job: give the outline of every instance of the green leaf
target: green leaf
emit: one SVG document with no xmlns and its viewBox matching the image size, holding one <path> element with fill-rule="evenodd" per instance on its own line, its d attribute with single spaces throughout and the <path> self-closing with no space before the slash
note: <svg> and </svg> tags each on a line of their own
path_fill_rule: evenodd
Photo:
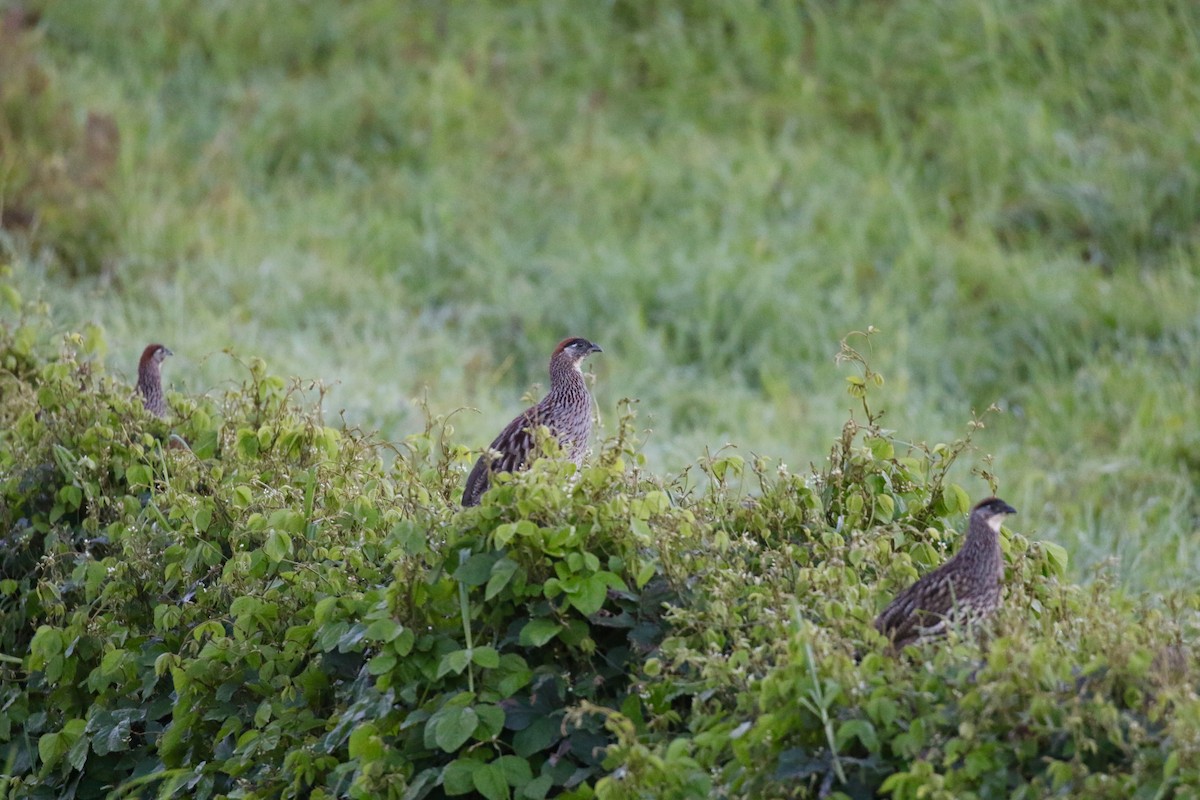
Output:
<svg viewBox="0 0 1200 800">
<path fill-rule="evenodd" d="M 75 510 L 79 508 L 82 502 L 82 491 L 78 486 L 72 485 L 67 485 L 62 488 L 59 493 L 66 507 L 70 510 Z"/>
<path fill-rule="evenodd" d="M 302 534 L 305 527 L 305 518 L 299 513 L 290 509 L 280 509 L 273 512 L 268 519 L 268 526 L 274 529 L 281 530 L 296 535 Z"/>
<path fill-rule="evenodd" d="M 520 797 L 530 800 L 544 800 L 553 784 L 553 777 L 548 774 L 544 774 L 526 784 L 520 794 Z"/>
<path fill-rule="evenodd" d="M 478 647 L 473 648 L 470 654 L 472 662 L 481 667 L 490 669 L 498 667 L 500 663 L 500 657 L 498 652 L 493 648 L 489 646 Z"/>
<path fill-rule="evenodd" d="M 470 662 L 471 654 L 469 650 L 461 649 L 445 654 L 440 661 L 437 672 L 435 677 L 440 678 L 449 673 L 460 674 L 464 671 Z"/>
<path fill-rule="evenodd" d="M 508 584 L 518 567 L 517 563 L 507 558 L 502 558 L 492 566 L 485 593 L 485 600 L 490 600 Z"/>
<path fill-rule="evenodd" d="M 351 758 L 369 762 L 378 760 L 383 756 L 384 748 L 376 727 L 370 723 L 365 723 L 356 728 L 349 738 L 349 754 Z"/>
<path fill-rule="evenodd" d="M 201 533 L 207 531 L 211 523 L 212 515 L 212 510 L 208 505 L 198 507 L 193 515 L 193 525 L 196 532 Z"/>
<path fill-rule="evenodd" d="M 502 554 L 493 552 L 476 554 L 470 557 L 454 571 L 453 578 L 470 587 L 480 586 L 488 582 L 492 573 L 493 565 L 502 558 Z"/>
<path fill-rule="evenodd" d="M 233 500 L 236 507 L 242 509 L 249 507 L 253 500 L 253 493 L 251 487 L 243 484 L 235 487 L 233 491 Z"/>
<path fill-rule="evenodd" d="M 469 707 L 462 708 L 444 708 L 438 721 L 434 736 L 435 744 L 445 752 L 450 753 L 456 751 L 468 740 L 478 724 L 478 716 L 473 708 Z"/>
<path fill-rule="evenodd" d="M 272 562 L 277 563 L 281 561 L 292 553 L 293 549 L 293 545 L 291 537 L 282 531 L 278 530 L 272 530 L 264 544 L 263 549 Z"/>
<path fill-rule="evenodd" d="M 150 488 L 152 477 L 152 472 L 148 466 L 141 464 L 135 464 L 129 466 L 126 470 L 125 476 L 127 485 L 131 488 Z"/>
<path fill-rule="evenodd" d="M 80 736 L 71 746 L 66 755 L 67 761 L 75 771 L 82 771 L 88 757 L 90 741 L 87 736 Z"/>
<path fill-rule="evenodd" d="M 501 676 L 496 687 L 502 697 L 508 698 L 532 681 L 533 673 L 521 656 L 514 654 L 505 654 L 501 659 L 500 671 Z"/>
<path fill-rule="evenodd" d="M 497 548 L 505 547 L 516 535 L 516 525 L 512 523 L 506 523 L 496 527 L 492 534 L 493 539 Z"/>
<path fill-rule="evenodd" d="M 390 619 L 379 619 L 371 622 L 367 627 L 365 634 L 365 638 L 370 641 L 385 642 L 389 642 L 396 638 L 404 629 L 402 625 L 394 620 Z"/>
<path fill-rule="evenodd" d="M 378 676 L 386 673 L 394 669 L 399 660 L 397 654 L 391 650 L 385 650 L 374 657 L 369 661 L 367 667 L 368 673 L 374 676 Z"/>
<path fill-rule="evenodd" d="M 1069 557 L 1066 549 L 1056 543 L 1047 541 L 1043 541 L 1039 543 L 1045 550 L 1052 569 L 1055 575 L 1060 576 L 1064 576 L 1067 572 Z"/>
<path fill-rule="evenodd" d="M 407 656 L 411 651 L 415 642 L 415 633 L 406 627 L 392 642 L 392 648 L 400 657 Z"/>
<path fill-rule="evenodd" d="M 522 757 L 529 757 L 546 750 L 561 739 L 559 720 L 546 716 L 536 718 L 528 727 L 517 732 L 513 738 L 513 749 L 516 755 Z"/>
<path fill-rule="evenodd" d="M 38 628 L 30 644 L 31 664 L 32 669 L 39 669 L 48 661 L 55 656 L 63 652 L 64 646 L 62 633 L 57 629 L 47 625 L 43 625 Z"/>
<path fill-rule="evenodd" d="M 475 788 L 488 800 L 507 800 L 510 796 L 509 789 L 504 770 L 497 764 L 493 762 L 475 770 L 472 776 Z"/>
<path fill-rule="evenodd" d="M 582 615 L 589 616 L 597 612 L 602 607 L 607 595 L 608 583 L 603 573 L 596 573 L 581 580 L 577 585 L 577 589 L 570 596 L 570 602 Z"/>
<path fill-rule="evenodd" d="M 636 587 L 640 590 L 653 578 L 657 570 L 655 563 L 648 561 L 641 566 L 635 579 Z"/>
<path fill-rule="evenodd" d="M 466 759 L 460 758 L 448 763 L 442 772 L 443 788 L 448 796 L 457 796 L 467 794 L 475 791 L 473 775 L 476 770 L 484 766 L 480 761 L 473 759 Z"/>
<path fill-rule="evenodd" d="M 542 618 L 530 620 L 521 630 L 519 636 L 519 643 L 523 646 L 541 647 L 552 639 L 562 630 L 562 626 L 553 620 Z"/>
<path fill-rule="evenodd" d="M 895 500 L 891 495 L 881 494 L 875 497 L 876 507 L 876 521 L 883 523 L 889 522 L 893 519 L 895 510 Z"/>
<path fill-rule="evenodd" d="M 123 751 L 128 749 L 128 743 L 131 732 L 131 726 L 129 718 L 124 716 L 119 717 L 107 712 L 102 712 L 93 719 L 92 749 L 100 756 L 104 756 L 110 753 Z"/>
<path fill-rule="evenodd" d="M 53 767 L 59 760 L 63 752 L 64 747 L 61 733 L 56 732 L 42 735 L 38 741 L 38 748 L 39 756 L 43 764 L 47 767 Z"/>
<path fill-rule="evenodd" d="M 238 429 L 237 435 L 236 446 L 241 456 L 247 460 L 252 460 L 256 459 L 259 453 L 259 442 L 257 431 L 246 428 Z"/>
<path fill-rule="evenodd" d="M 480 741 L 486 741 L 499 735 L 503 729 L 506 718 L 505 710 L 496 705 L 485 704 L 474 707 L 480 719 L 480 723 L 473 735 Z"/>
<path fill-rule="evenodd" d="M 335 595 L 323 598 L 317 602 L 313 609 L 313 620 L 318 624 L 323 624 L 333 619 L 333 615 L 338 605 L 338 599 Z"/>
<path fill-rule="evenodd" d="M 38 739 L 38 750 L 41 760 L 46 767 L 51 767 L 58 763 L 61 759 L 72 747 L 75 743 L 82 739 L 86 741 L 84 734 L 87 723 L 82 719 L 72 719 L 67 722 L 60 731 L 43 735 Z"/>
<path fill-rule="evenodd" d="M 874 727 L 869 721 L 862 719 L 851 719 L 841 724 L 838 728 L 835 739 L 838 749 L 842 750 L 852 738 L 857 738 L 870 753 L 877 753 L 879 749 L 879 740 Z"/>
<path fill-rule="evenodd" d="M 499 758 L 495 762 L 502 770 L 509 785 L 515 787 L 521 786 L 532 780 L 532 770 L 527 760 L 513 755 L 507 755 Z"/>
<path fill-rule="evenodd" d="M 966 491 L 962 487 L 955 484 L 948 484 L 943 491 L 943 499 L 948 513 L 960 512 L 965 513 L 969 511 L 971 507 L 970 498 Z"/>
<path fill-rule="evenodd" d="M 886 439 L 879 437 L 870 437 L 867 441 L 867 445 L 874 458 L 878 460 L 891 460 L 894 456 L 894 447 L 892 442 Z"/>
</svg>

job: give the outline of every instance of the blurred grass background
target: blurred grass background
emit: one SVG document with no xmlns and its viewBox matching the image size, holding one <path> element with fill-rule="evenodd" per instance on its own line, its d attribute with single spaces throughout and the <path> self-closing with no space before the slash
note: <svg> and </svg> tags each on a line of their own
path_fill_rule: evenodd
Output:
<svg viewBox="0 0 1200 800">
<path fill-rule="evenodd" d="M 1127 582 L 1152 589 L 1192 579 L 1200 567 L 1200 127 L 1200 7 L 1189 1 L 1072 0 L 893 3 L 863 1 L 426 2 L 67 0 L 23 3 L 25 38 L 53 101 L 6 94 L 0 189 L 12 207 L 23 157 L 15 145 L 30 105 L 50 101 L 83 130 L 88 110 L 113 120 L 120 156 L 90 208 L 86 227 L 42 242 L 10 224 L 5 236 L 22 292 L 50 300 L 64 325 L 102 324 L 112 366 L 133 365 L 148 340 L 171 346 L 166 382 L 179 391 L 209 392 L 240 373 L 221 348 L 266 357 L 274 371 L 334 383 L 327 409 L 396 440 L 421 426 L 420 396 L 438 413 L 475 408 L 454 418 L 458 441 L 479 448 L 520 408 L 559 338 L 582 334 L 606 348 L 592 363 L 601 414 L 611 422 L 619 397 L 639 397 L 651 468 L 668 475 L 727 443 L 798 466 L 822 460 L 853 403 L 832 357 L 845 333 L 877 326 L 870 361 L 888 380 L 876 399 L 892 428 L 932 443 L 962 434 L 973 411 L 1002 408 L 975 437 L 1018 516 L 1013 527 L 1069 547 L 1077 575 L 1114 555 Z M 987 486 L 964 472 L 961 479 L 979 497 Z"/>
</svg>

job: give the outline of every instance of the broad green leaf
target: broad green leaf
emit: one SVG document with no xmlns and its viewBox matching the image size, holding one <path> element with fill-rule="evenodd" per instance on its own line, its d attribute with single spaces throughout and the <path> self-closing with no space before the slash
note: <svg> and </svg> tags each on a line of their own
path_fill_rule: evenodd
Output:
<svg viewBox="0 0 1200 800">
<path fill-rule="evenodd" d="M 399 660 L 397 654 L 391 650 L 385 650 L 374 657 L 369 661 L 367 667 L 369 674 L 376 676 L 384 674 L 394 669 Z"/>
<path fill-rule="evenodd" d="M 365 638 L 370 641 L 389 642 L 396 638 L 403 631 L 403 627 L 400 623 L 388 618 L 372 621 L 367 627 L 365 634 Z"/>
<path fill-rule="evenodd" d="M 468 740 L 478 724 L 478 716 L 473 708 L 469 707 L 443 709 L 435 731 L 434 739 L 437 746 L 447 753 L 455 752 Z"/>
<path fill-rule="evenodd" d="M 135 464 L 128 467 L 125 474 L 127 484 L 132 488 L 149 488 L 152 480 L 152 472 L 148 466 L 141 464 Z"/>
<path fill-rule="evenodd" d="M 585 616 L 589 616 L 597 612 L 602 606 L 606 598 L 608 587 L 608 583 L 601 572 L 587 577 L 577 583 L 577 590 L 570 595 L 570 603 Z"/>
<path fill-rule="evenodd" d="M 43 625 L 38 628 L 30 644 L 31 660 L 31 668 L 38 669 L 54 656 L 63 652 L 64 646 L 62 633 L 57 629 L 47 625 Z"/>
<path fill-rule="evenodd" d="M 547 774 L 543 774 L 527 783 L 521 791 L 519 796 L 528 800 L 544 800 L 553 784 L 553 777 Z"/>
<path fill-rule="evenodd" d="M 1056 543 L 1048 541 L 1043 541 L 1039 543 L 1045 550 L 1054 574 L 1061 577 L 1065 575 L 1068 567 L 1069 556 L 1066 549 Z"/>
<path fill-rule="evenodd" d="M 442 773 L 443 788 L 448 796 L 458 796 L 475 792 L 473 777 L 474 772 L 485 765 L 479 760 L 459 758 L 447 764 Z"/>
<path fill-rule="evenodd" d="M 193 516 L 193 527 L 197 533 L 202 533 L 208 530 L 211 523 L 212 515 L 212 508 L 206 505 L 198 507 Z"/>
<path fill-rule="evenodd" d="M 645 587 L 648 582 L 653 578 L 656 573 L 657 569 L 656 565 L 652 562 L 648 561 L 641 566 L 635 580 L 636 586 L 639 590 Z"/>
<path fill-rule="evenodd" d="M 62 741 L 62 737 L 61 733 L 56 732 L 42 735 L 38 741 L 38 750 L 40 759 L 46 767 L 53 767 L 59 760 L 62 755 L 64 747 Z"/>
<path fill-rule="evenodd" d="M 506 715 L 503 709 L 496 705 L 483 704 L 475 706 L 475 710 L 480 719 L 479 726 L 474 734 L 476 738 L 482 741 L 486 741 L 499 735 L 504 727 Z"/>
<path fill-rule="evenodd" d="M 469 650 L 461 649 L 446 654 L 441 658 L 437 672 L 435 677 L 440 678 L 449 673 L 460 674 L 464 671 L 470 662 L 471 654 Z"/>
<path fill-rule="evenodd" d="M 876 521 L 884 523 L 892 521 L 895 510 L 895 501 L 890 495 L 880 494 L 875 497 L 876 507 Z"/>
<path fill-rule="evenodd" d="M 128 742 L 131 731 L 130 720 L 126 717 L 117 717 L 111 714 L 106 713 L 94 722 L 98 722 L 94 727 L 94 732 L 92 736 L 92 747 L 97 755 L 102 756 L 128 749 Z"/>
<path fill-rule="evenodd" d="M 835 741 L 839 750 L 843 750 L 852 738 L 857 738 L 870 753 L 877 753 L 879 749 L 879 740 L 874 727 L 869 721 L 862 719 L 852 719 L 844 722 L 839 726 L 835 737 Z"/>
<path fill-rule="evenodd" d="M 82 771 L 86 762 L 88 756 L 90 743 L 89 738 L 85 735 L 78 738 L 71 746 L 66 755 L 67 761 L 75 771 Z"/>
<path fill-rule="evenodd" d="M 893 444 L 890 440 L 879 437 L 870 437 L 867 441 L 867 445 L 874 458 L 878 460 L 891 460 L 894 456 L 894 448 Z"/>
<path fill-rule="evenodd" d="M 350 736 L 349 745 L 349 754 L 351 758 L 359 759 L 365 761 L 376 761 L 382 757 L 384 750 L 383 744 L 378 734 L 377 728 L 372 723 L 365 723 L 356 728 Z"/>
<path fill-rule="evenodd" d="M 523 627 L 519 635 L 519 643 L 523 646 L 541 647 L 557 635 L 562 629 L 562 625 L 552 620 L 543 618 L 538 618 L 530 621 Z"/>
<path fill-rule="evenodd" d="M 401 657 L 406 656 L 410 653 L 416 640 L 415 633 L 406 627 L 391 643 L 393 650 Z"/>
<path fill-rule="evenodd" d="M 487 583 L 492 573 L 493 565 L 502 557 L 500 553 L 489 552 L 472 555 L 454 571 L 453 575 L 455 579 L 470 587 L 480 586 Z"/>
<path fill-rule="evenodd" d="M 498 667 L 500 663 L 500 657 L 498 652 L 490 646 L 474 647 L 470 653 L 472 662 L 481 667 L 490 669 Z"/>
<path fill-rule="evenodd" d="M 272 562 L 278 563 L 291 554 L 293 545 L 291 537 L 282 531 L 278 530 L 272 530 L 264 544 L 263 549 Z"/>
<path fill-rule="evenodd" d="M 516 526 L 512 523 L 506 523 L 496 527 L 492 535 L 496 547 L 501 548 L 509 544 L 516 534 Z"/>
<path fill-rule="evenodd" d="M 241 456 L 247 460 L 252 460 L 256 459 L 259 453 L 259 439 L 256 431 L 246 428 L 238 430 L 236 437 L 236 446 Z"/>
<path fill-rule="evenodd" d="M 517 563 L 507 558 L 503 558 L 493 564 L 485 593 L 485 600 L 490 600 L 508 584 L 518 567 Z"/>
<path fill-rule="evenodd" d="M 966 491 L 962 487 L 955 484 L 949 484 L 943 488 L 943 501 L 947 509 L 947 513 L 954 513 L 958 512 L 965 513 L 969 511 L 971 507 L 970 498 Z"/>
<path fill-rule="evenodd" d="M 523 658 L 514 654 L 507 654 L 501 657 L 500 671 L 501 676 L 496 687 L 502 697 L 508 698 L 532 681 L 533 673 Z"/>
<path fill-rule="evenodd" d="M 472 775 L 474 787 L 488 800 L 508 800 L 510 793 L 504 770 L 497 764 L 493 762 L 475 770 Z"/>
<path fill-rule="evenodd" d="M 521 786 L 532 780 L 532 770 L 527 760 L 513 755 L 507 755 L 499 758 L 495 762 L 502 770 L 509 785 L 515 787 Z"/>
<path fill-rule="evenodd" d="M 529 757 L 546 750 L 562 738 L 558 719 L 544 716 L 536 719 L 527 727 L 517 732 L 513 738 L 513 748 L 516 755 L 522 757 Z"/>
</svg>

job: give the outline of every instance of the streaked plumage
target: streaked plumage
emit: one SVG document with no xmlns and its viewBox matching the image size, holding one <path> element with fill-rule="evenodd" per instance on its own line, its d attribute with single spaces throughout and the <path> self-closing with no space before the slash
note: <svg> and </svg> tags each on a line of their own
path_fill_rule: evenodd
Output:
<svg viewBox="0 0 1200 800">
<path fill-rule="evenodd" d="M 144 350 L 139 361 L 137 388 L 146 409 L 156 416 L 161 417 L 165 416 L 167 412 L 167 407 L 161 381 L 160 365 L 166 357 L 173 355 L 172 351 L 160 344 L 150 344 Z"/>
<path fill-rule="evenodd" d="M 1015 509 L 1003 500 L 993 497 L 979 502 L 971 512 L 965 541 L 955 556 L 899 594 L 875 621 L 875 627 L 892 641 L 895 648 L 899 649 L 922 638 L 942 634 L 950 620 L 981 619 L 993 613 L 999 605 L 1004 565 L 999 539 L 1000 524 L 1005 515 L 1016 513 Z"/>
<path fill-rule="evenodd" d="M 533 430 L 542 425 L 546 426 L 577 465 L 581 464 L 592 427 L 591 399 L 580 367 L 582 360 L 592 353 L 601 352 L 601 348 L 585 339 L 576 337 L 563 340 L 553 352 L 549 365 L 550 387 L 546 396 L 536 405 L 523 412 L 510 422 L 489 446 L 488 450 L 478 459 L 467 479 L 462 500 L 464 506 L 478 505 L 483 494 L 488 489 L 492 473 L 516 471 L 526 466 L 535 444 Z"/>
</svg>

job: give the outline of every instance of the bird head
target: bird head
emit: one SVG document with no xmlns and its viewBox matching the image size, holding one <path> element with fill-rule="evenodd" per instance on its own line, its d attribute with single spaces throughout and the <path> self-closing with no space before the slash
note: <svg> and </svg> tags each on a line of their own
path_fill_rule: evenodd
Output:
<svg viewBox="0 0 1200 800">
<path fill-rule="evenodd" d="M 1016 509 L 1006 502 L 996 497 L 989 497 L 976 504 L 972 510 L 971 515 L 972 519 L 978 519 L 986 524 L 995 531 L 999 530 L 1003 518 L 1007 515 L 1017 513 Z"/>
<path fill-rule="evenodd" d="M 599 346 L 581 337 L 575 337 L 566 339 L 559 343 L 552 355 L 552 362 L 561 358 L 565 358 L 577 369 L 584 358 L 593 353 L 603 352 Z"/>
<path fill-rule="evenodd" d="M 159 364 L 167 357 L 173 355 L 172 351 L 163 345 L 152 343 L 145 348 L 139 361 L 139 367 L 144 367 L 151 364 Z"/>
</svg>

